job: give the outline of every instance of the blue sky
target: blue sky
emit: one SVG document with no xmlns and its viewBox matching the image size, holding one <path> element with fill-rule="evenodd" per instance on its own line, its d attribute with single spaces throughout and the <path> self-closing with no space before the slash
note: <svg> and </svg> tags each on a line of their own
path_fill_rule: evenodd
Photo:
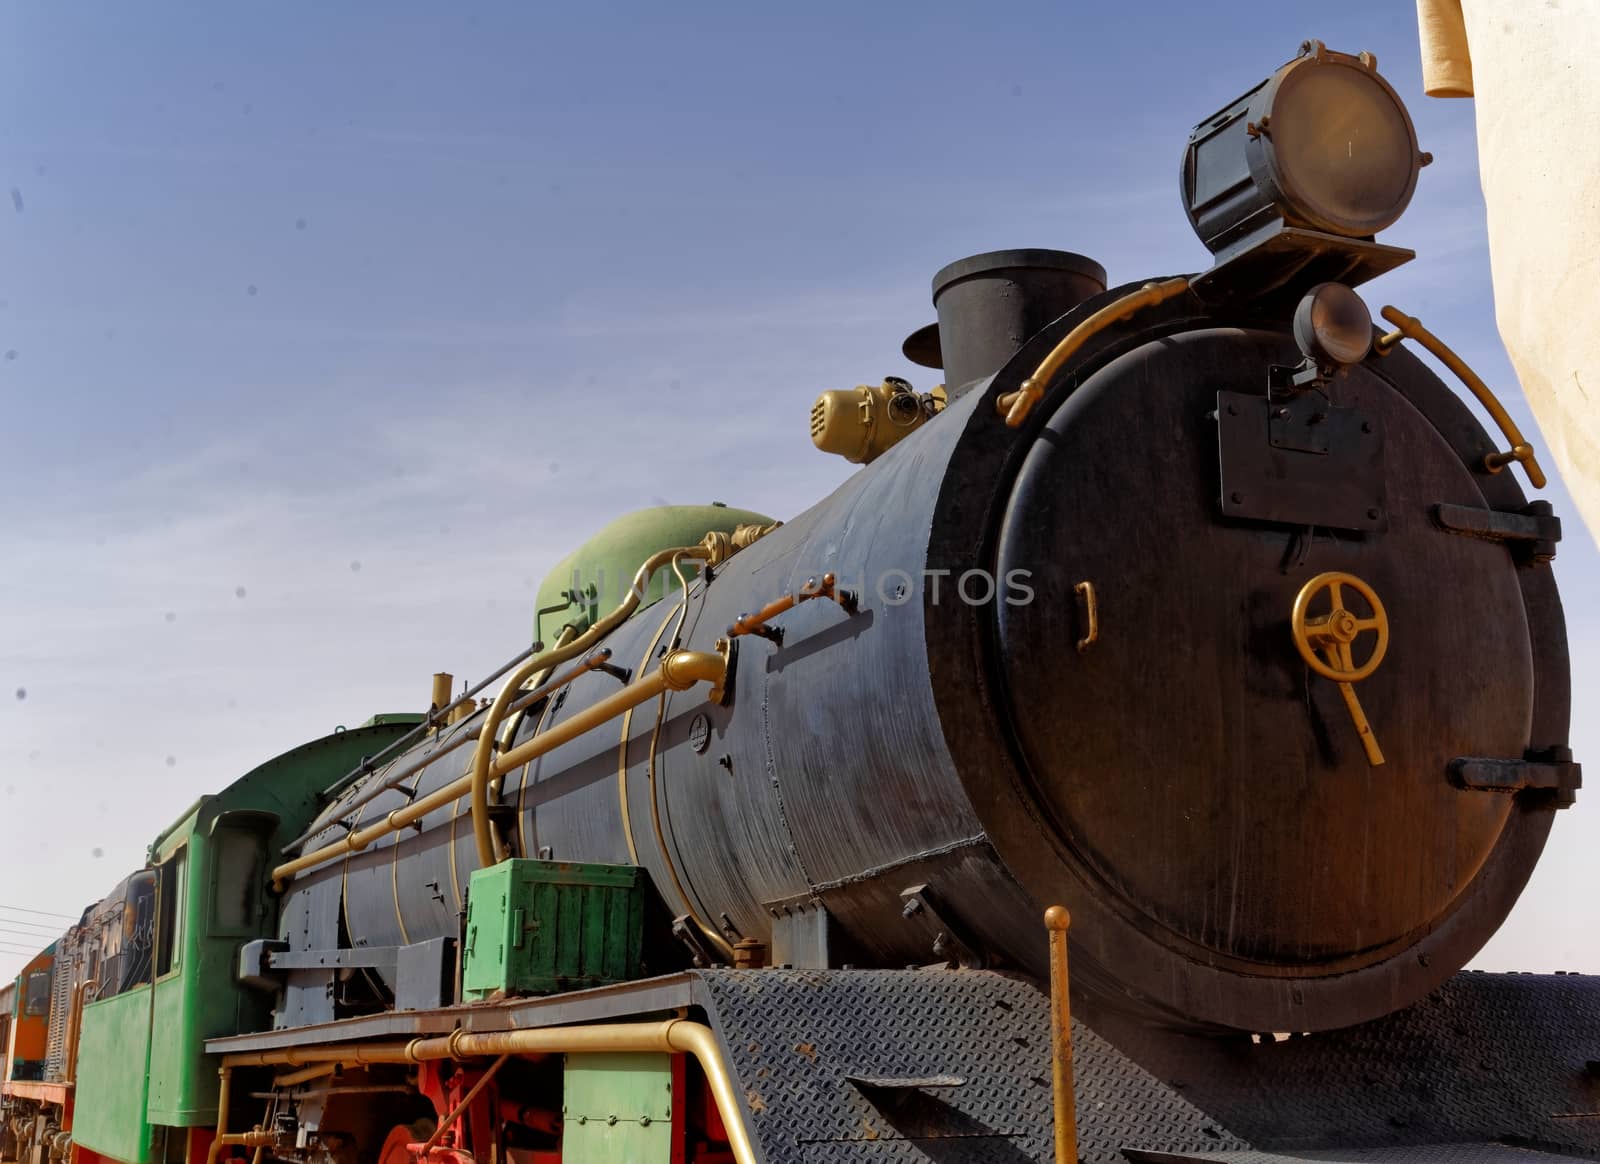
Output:
<svg viewBox="0 0 1600 1164">
<path fill-rule="evenodd" d="M 1377 54 L 1438 160 L 1388 241 L 1418 249 L 1420 260 L 1363 291 L 1372 307 L 1396 301 L 1456 344 L 1532 428 L 1495 333 L 1470 104 L 1421 98 L 1414 10 L 1405 2 L 1337 5 L 1056 4 L 564 5 L 279 5 L 248 12 L 166 4 L 5 6 L 0 115 L 0 403 L 0 903 L 73 913 L 141 861 L 146 841 L 191 801 L 286 747 L 375 711 L 416 708 L 435 669 L 479 677 L 526 641 L 536 580 L 594 525 L 640 504 L 716 499 L 790 517 L 838 484 L 850 467 L 813 451 L 804 421 L 815 392 L 898 374 L 930 386 L 898 353 L 901 338 L 932 318 L 927 281 L 945 261 L 998 246 L 1050 246 L 1090 253 L 1119 281 L 1204 267 L 1175 195 L 1178 164 L 1189 127 L 1290 57 L 1303 37 Z M 1479 961 L 1489 968 L 1600 968 L 1585 890 L 1600 872 L 1600 813 L 1581 804 L 1559 821 L 1550 854 L 1517 913 Z M 1573 623 L 1578 757 L 1597 756 L 1600 618 L 1583 608 L 1600 575 L 1595 546 L 1571 517 L 1557 567 Z M 0 919 L 0 972 L 9 972 L 17 926 Z"/>
</svg>

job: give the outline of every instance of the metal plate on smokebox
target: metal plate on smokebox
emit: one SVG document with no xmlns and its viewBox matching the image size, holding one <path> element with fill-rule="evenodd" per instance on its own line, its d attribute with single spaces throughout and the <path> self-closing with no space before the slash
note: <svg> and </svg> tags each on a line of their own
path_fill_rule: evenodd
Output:
<svg viewBox="0 0 1600 1164">
<path fill-rule="evenodd" d="M 1217 396 L 1221 508 L 1227 517 L 1289 525 L 1372 531 L 1386 528 L 1386 498 L 1382 428 L 1375 419 L 1354 408 L 1333 407 L 1318 393 L 1307 393 L 1287 401 L 1270 401 L 1263 395 L 1220 390 Z"/>
</svg>

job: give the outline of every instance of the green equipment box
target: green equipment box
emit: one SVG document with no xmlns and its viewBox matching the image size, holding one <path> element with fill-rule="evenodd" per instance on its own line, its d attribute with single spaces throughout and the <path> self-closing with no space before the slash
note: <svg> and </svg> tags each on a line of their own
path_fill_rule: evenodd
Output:
<svg viewBox="0 0 1600 1164">
<path fill-rule="evenodd" d="M 464 956 L 463 991 L 466 1000 L 479 1001 L 497 996 L 554 993 L 641 978 L 644 871 L 637 866 L 570 863 L 513 858 L 471 874 Z"/>
</svg>

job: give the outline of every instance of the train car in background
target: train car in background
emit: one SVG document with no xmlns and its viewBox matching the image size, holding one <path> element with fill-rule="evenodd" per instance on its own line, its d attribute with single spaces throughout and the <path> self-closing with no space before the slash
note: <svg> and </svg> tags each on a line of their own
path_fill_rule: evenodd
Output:
<svg viewBox="0 0 1600 1164">
<path fill-rule="evenodd" d="M 0 1086 L 10 1079 L 10 1042 L 17 989 L 15 980 L 0 985 Z M 0 1115 L 0 1160 L 14 1159 L 8 1121 Z"/>
<path fill-rule="evenodd" d="M 359 728 L 338 730 L 268 761 L 216 794 L 203 796 L 150 844 L 146 867 L 128 875 L 49 947 L 27 963 L 4 997 L 12 999 L 0 1120 L 8 1136 L 4 1158 L 26 1164 L 93 1164 L 104 1157 L 134 1164 L 174 1164 L 207 1159 L 217 1107 L 218 1073 L 204 1051 L 205 1040 L 270 1026 L 270 1000 L 234 980 L 240 947 L 278 931 L 276 901 L 267 891 L 267 855 L 306 827 L 324 804 L 319 795 L 334 779 L 414 728 L 420 715 L 375 716 Z"/>
</svg>

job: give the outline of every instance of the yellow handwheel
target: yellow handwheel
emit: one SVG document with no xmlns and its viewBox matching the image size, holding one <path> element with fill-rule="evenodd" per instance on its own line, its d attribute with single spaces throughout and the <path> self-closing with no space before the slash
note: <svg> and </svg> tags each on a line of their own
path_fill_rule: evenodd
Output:
<svg viewBox="0 0 1600 1164">
<path fill-rule="evenodd" d="M 1352 683 L 1369 677 L 1382 662 L 1389 642 L 1389 624 L 1383 604 L 1369 585 L 1353 575 L 1341 572 L 1325 572 L 1310 579 L 1299 591 L 1293 606 L 1291 628 L 1295 644 L 1303 660 L 1315 673 L 1338 683 Z M 1359 666 L 1354 663 L 1352 645 L 1358 637 L 1369 631 L 1376 633 L 1376 642 L 1368 658 Z M 1373 613 L 1359 618 L 1344 606 L 1344 590 L 1346 586 L 1362 597 Z M 1324 590 L 1330 593 L 1331 610 L 1325 615 L 1309 615 L 1309 606 Z"/>
</svg>

